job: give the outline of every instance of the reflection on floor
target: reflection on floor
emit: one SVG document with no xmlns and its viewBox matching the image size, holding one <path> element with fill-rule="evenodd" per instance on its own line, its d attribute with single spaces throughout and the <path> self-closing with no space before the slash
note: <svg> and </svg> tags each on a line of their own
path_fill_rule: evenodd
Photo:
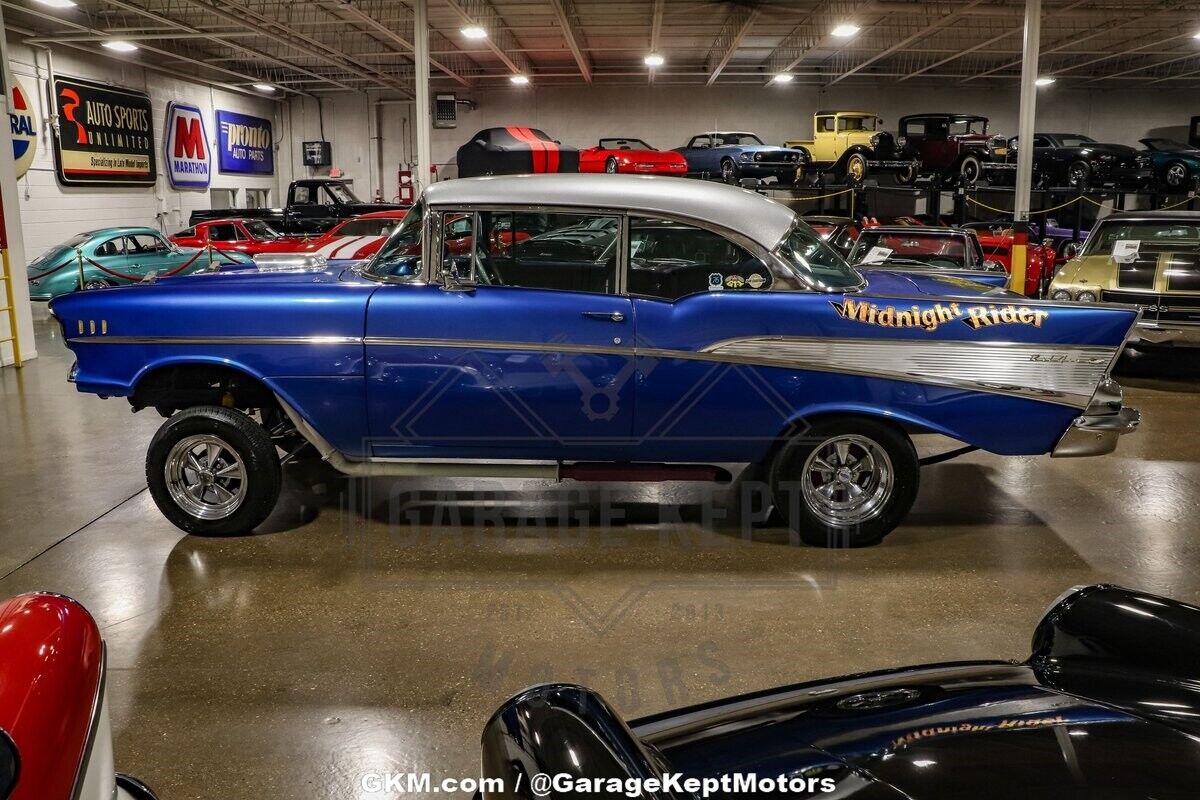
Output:
<svg viewBox="0 0 1200 800">
<path fill-rule="evenodd" d="M 234 539 L 184 537 L 164 521 L 142 489 L 144 448 L 161 420 L 146 411 L 133 417 L 124 403 L 79 395 L 64 381 L 70 360 L 49 320 L 39 321 L 39 358 L 22 371 L 0 370 L 0 576 L 0 596 L 42 587 L 68 593 L 91 607 L 108 638 L 118 766 L 144 778 L 167 798 L 358 798 L 363 773 L 417 771 L 462 778 L 478 771 L 477 737 L 487 716 L 505 696 L 539 680 L 571 680 L 595 686 L 629 717 L 736 693 L 820 676 L 924 661 L 1025 655 L 1034 623 L 1050 601 L 1069 585 L 1105 579 L 1198 602 L 1199 514 L 1195 395 L 1200 364 L 1194 357 L 1139 357 L 1126 364 L 1127 399 L 1144 410 L 1144 428 L 1111 457 L 1074 461 L 973 456 L 926 469 L 920 498 L 907 524 L 876 549 L 834 553 L 792 545 L 786 532 L 740 525 L 726 496 L 675 486 L 628 489 L 512 482 L 351 482 L 313 468 L 289 471 L 287 496 L 262 534 Z"/>
</svg>

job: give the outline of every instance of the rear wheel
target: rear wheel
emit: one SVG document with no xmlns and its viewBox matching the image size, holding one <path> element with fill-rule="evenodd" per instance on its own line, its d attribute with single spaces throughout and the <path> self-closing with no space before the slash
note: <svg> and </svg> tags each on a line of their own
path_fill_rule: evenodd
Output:
<svg viewBox="0 0 1200 800">
<path fill-rule="evenodd" d="M 84 287 L 85 290 L 101 289 L 106 288 L 110 288 L 114 285 L 106 279 L 93 279 L 85 282 Z"/>
<path fill-rule="evenodd" d="M 1070 164 L 1067 171 L 1067 179 L 1070 186 L 1077 187 L 1087 187 L 1091 174 L 1091 168 L 1086 162 L 1080 161 L 1075 161 Z"/>
<path fill-rule="evenodd" d="M 770 484 L 775 506 L 790 526 L 806 544 L 829 547 L 860 547 L 878 543 L 902 521 L 914 502 L 919 484 L 919 462 L 911 440 L 902 431 L 886 423 L 864 418 L 845 417 L 822 421 L 785 444 L 770 468 Z"/>
<path fill-rule="evenodd" d="M 914 163 L 910 163 L 896 171 L 895 175 L 897 183 L 904 185 L 911 185 L 916 182 L 919 172 L 918 166 Z"/>
<path fill-rule="evenodd" d="M 177 413 L 162 425 L 150 444 L 146 462 L 147 482 L 156 505 L 172 524 L 189 533 L 215 535 L 247 533 L 264 521 L 273 509 L 281 490 L 281 466 L 275 446 L 264 428 L 242 412 L 218 406 L 198 406 Z"/>
</svg>

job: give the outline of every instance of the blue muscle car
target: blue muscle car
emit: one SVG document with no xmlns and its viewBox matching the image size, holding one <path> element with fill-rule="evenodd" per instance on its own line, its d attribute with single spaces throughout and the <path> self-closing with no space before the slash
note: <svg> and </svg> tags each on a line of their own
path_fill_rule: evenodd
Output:
<svg viewBox="0 0 1200 800">
<path fill-rule="evenodd" d="M 710 132 L 693 136 L 686 146 L 674 149 L 686 158 L 688 176 L 707 178 L 717 176 L 726 183 L 736 184 L 743 178 L 775 178 L 779 184 L 791 185 L 804 175 L 808 167 L 808 155 L 802 150 L 764 144 L 755 134 L 743 132 Z"/>
<path fill-rule="evenodd" d="M 77 360 L 72 378 L 80 391 L 127 398 L 135 409 L 154 408 L 168 418 L 150 444 L 146 468 L 152 495 L 167 518 L 187 532 L 234 533 L 251 530 L 269 514 L 280 492 L 280 448 L 295 454 L 307 444 L 346 475 L 502 476 L 594 480 L 730 480 L 732 463 L 761 469 L 777 508 L 806 542 L 855 546 L 876 542 L 902 521 L 917 493 L 920 464 L 910 436 L 933 431 L 998 454 L 1077 456 L 1107 453 L 1139 420 L 1108 375 L 1137 317 L 1137 310 L 1090 304 L 1037 302 L 929 274 L 874 270 L 865 276 L 852 268 L 790 209 L 751 191 L 675 178 L 611 175 L 538 175 L 446 181 L 430 187 L 369 263 L 360 268 L 299 272 L 209 274 L 111 292 L 67 294 L 50 305 Z"/>
</svg>

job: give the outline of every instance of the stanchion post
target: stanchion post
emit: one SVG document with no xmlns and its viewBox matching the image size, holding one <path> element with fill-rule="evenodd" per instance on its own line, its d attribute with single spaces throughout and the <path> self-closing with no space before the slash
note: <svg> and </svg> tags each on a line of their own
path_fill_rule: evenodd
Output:
<svg viewBox="0 0 1200 800">
<path fill-rule="evenodd" d="M 79 285 L 80 290 L 83 290 L 85 286 L 84 268 L 82 252 L 80 248 L 76 248 L 76 254 L 78 267 Z"/>
</svg>

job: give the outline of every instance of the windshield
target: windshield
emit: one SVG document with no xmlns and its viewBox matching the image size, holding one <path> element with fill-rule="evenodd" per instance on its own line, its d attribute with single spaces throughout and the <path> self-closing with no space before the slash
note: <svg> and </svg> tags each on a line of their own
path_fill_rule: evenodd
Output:
<svg viewBox="0 0 1200 800">
<path fill-rule="evenodd" d="M 954 119 L 949 122 L 949 135 L 985 134 L 987 131 L 987 119 L 976 118 L 978 119 Z"/>
<path fill-rule="evenodd" d="M 411 208 L 393 231 L 375 256 L 363 269 L 364 274 L 378 278 L 396 278 L 413 277 L 421 274 L 421 242 L 424 207 L 423 202 L 419 202 Z"/>
<path fill-rule="evenodd" d="M 385 236 L 391 233 L 400 222 L 401 218 L 370 218 L 351 220 L 341 225 L 335 233 L 339 236 Z"/>
<path fill-rule="evenodd" d="M 331 183 L 326 185 L 326 189 L 334 199 L 343 204 L 351 204 L 360 202 L 347 185 L 342 183 Z"/>
<path fill-rule="evenodd" d="M 1157 151 L 1186 150 L 1194 149 L 1191 146 L 1176 140 L 1164 138 L 1152 138 L 1144 141 L 1149 149 Z"/>
<path fill-rule="evenodd" d="M 849 261 L 856 266 L 866 266 L 886 264 L 890 266 L 911 266 L 942 269 L 970 269 L 974 267 L 969 251 L 969 237 L 961 234 L 933 232 L 908 232 L 882 231 L 867 229 L 861 233 L 854 248 L 849 257 Z"/>
<path fill-rule="evenodd" d="M 761 145 L 764 143 L 756 135 L 748 133 L 718 133 L 713 135 L 715 146 L 742 145 Z"/>
<path fill-rule="evenodd" d="M 605 138 L 599 140 L 599 147 L 602 149 L 617 150 L 654 150 L 654 148 L 642 140 L 638 139 L 622 138 Z"/>
<path fill-rule="evenodd" d="M 790 231 L 774 252 L 811 288 L 822 291 L 833 291 L 859 288 L 864 282 L 862 276 L 847 264 L 846 260 L 803 221 L 797 219 Z"/>
<path fill-rule="evenodd" d="M 1104 222 L 1089 238 L 1081 255 L 1112 255 L 1119 250 L 1131 255 L 1149 254 L 1153 256 L 1166 252 L 1181 252 L 1200 253 L 1200 225 L 1168 221 L 1114 222 Z"/>
<path fill-rule="evenodd" d="M 264 222 L 256 221 L 252 222 L 245 222 L 244 226 L 246 230 L 253 238 L 263 240 L 268 240 L 280 238 L 278 233 Z"/>
</svg>

